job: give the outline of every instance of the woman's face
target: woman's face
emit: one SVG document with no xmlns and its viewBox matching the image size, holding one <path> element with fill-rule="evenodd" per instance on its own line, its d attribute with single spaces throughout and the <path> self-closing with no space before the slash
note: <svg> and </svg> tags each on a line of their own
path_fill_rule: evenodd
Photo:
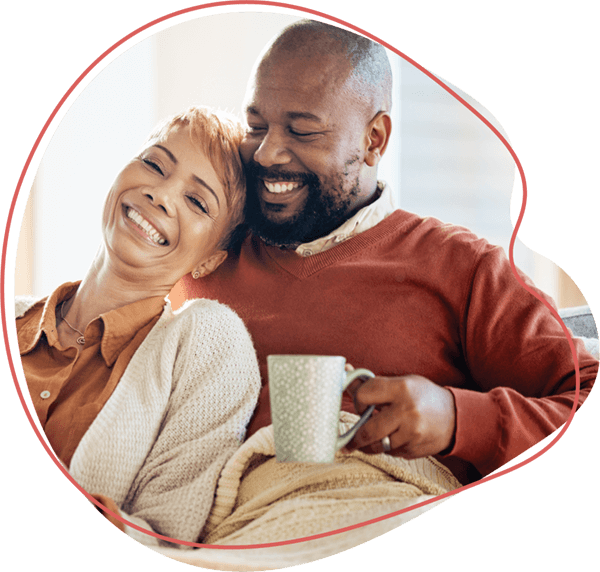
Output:
<svg viewBox="0 0 600 572">
<path fill-rule="evenodd" d="M 187 273 L 199 270 L 202 275 L 214 270 L 226 255 L 216 247 L 228 225 L 229 215 L 224 191 L 209 159 L 190 142 L 189 128 L 180 126 L 172 130 L 164 140 L 149 142 L 147 147 L 123 169 L 114 182 L 106 200 L 103 216 L 103 235 L 110 257 L 138 270 L 155 269 L 162 281 L 174 283 Z"/>
</svg>

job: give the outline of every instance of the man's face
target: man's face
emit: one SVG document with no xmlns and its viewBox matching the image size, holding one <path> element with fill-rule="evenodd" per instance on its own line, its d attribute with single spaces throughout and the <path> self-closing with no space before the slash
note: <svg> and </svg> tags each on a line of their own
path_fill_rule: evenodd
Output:
<svg viewBox="0 0 600 572">
<path fill-rule="evenodd" d="M 366 146 L 368 118 L 352 91 L 343 87 L 349 70 L 347 62 L 330 56 L 318 56 L 307 59 L 282 54 L 264 59 L 247 91 L 245 103 L 248 131 L 241 147 L 241 155 L 247 170 L 248 182 L 248 221 L 254 233 L 269 243 L 280 246 L 291 246 L 326 235 L 342 223 L 365 203 L 374 190 L 365 183 L 364 151 Z"/>
</svg>

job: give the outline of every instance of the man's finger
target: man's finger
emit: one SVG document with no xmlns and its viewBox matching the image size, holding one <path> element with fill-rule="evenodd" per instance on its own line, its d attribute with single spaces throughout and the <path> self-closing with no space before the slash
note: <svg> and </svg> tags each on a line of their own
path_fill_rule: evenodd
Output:
<svg viewBox="0 0 600 572">
<path fill-rule="evenodd" d="M 377 405 L 381 405 L 401 400 L 404 389 L 402 378 L 396 378 L 392 379 L 383 377 L 374 377 L 367 383 L 362 384 L 356 389 L 354 394 L 356 403 L 362 406 Z"/>
<path fill-rule="evenodd" d="M 383 452 L 383 446 L 380 441 L 387 436 L 392 440 L 394 433 L 398 430 L 399 424 L 399 420 L 388 407 L 372 416 L 369 420 L 356 434 L 348 445 L 348 449 L 352 450 L 369 446 L 376 446 L 372 452 Z M 400 440 L 394 437 L 394 443 L 391 443 L 391 448 L 393 449 L 403 444 Z"/>
<path fill-rule="evenodd" d="M 364 384 L 371 383 L 374 378 L 370 378 L 367 376 L 360 376 L 351 382 L 351 384 L 347 387 L 346 391 L 353 397 L 355 405 L 357 408 L 356 394 L 359 388 L 363 386 Z M 363 411 L 366 407 L 362 407 Z"/>
</svg>

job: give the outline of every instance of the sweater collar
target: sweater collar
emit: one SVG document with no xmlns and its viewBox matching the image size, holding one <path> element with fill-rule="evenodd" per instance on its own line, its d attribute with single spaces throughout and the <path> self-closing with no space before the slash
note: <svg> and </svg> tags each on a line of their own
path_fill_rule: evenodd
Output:
<svg viewBox="0 0 600 572">
<path fill-rule="evenodd" d="M 333 264 L 337 263 L 356 255 L 364 249 L 371 247 L 380 241 L 400 236 L 407 232 L 411 225 L 419 223 L 420 217 L 411 213 L 398 209 L 377 224 L 370 228 L 335 246 L 310 256 L 299 256 L 294 250 L 275 247 L 267 245 L 258 238 L 252 237 L 246 247 L 255 250 L 261 250 L 267 256 L 281 269 L 300 279 L 306 278 Z"/>
<path fill-rule="evenodd" d="M 307 257 L 327 250 L 350 238 L 367 230 L 377 225 L 393 212 L 398 207 L 396 207 L 391 187 L 381 180 L 377 185 L 381 193 L 376 200 L 361 209 L 354 215 L 339 227 L 327 235 L 310 242 L 299 245 L 295 250 L 296 254 L 303 257 Z"/>
</svg>

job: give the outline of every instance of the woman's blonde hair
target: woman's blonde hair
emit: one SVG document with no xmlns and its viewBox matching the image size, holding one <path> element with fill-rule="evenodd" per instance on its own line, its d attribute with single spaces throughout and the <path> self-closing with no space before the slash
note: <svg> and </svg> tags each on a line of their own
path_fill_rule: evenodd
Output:
<svg viewBox="0 0 600 572">
<path fill-rule="evenodd" d="M 244 222 L 244 210 L 246 195 L 246 185 L 244 172 L 239 153 L 239 147 L 245 132 L 241 122 L 232 114 L 204 106 L 192 106 L 185 111 L 165 119 L 156 126 L 147 138 L 147 142 L 164 140 L 174 128 L 188 126 L 192 143 L 198 147 L 210 161 L 224 189 L 229 213 L 229 223 L 218 246 L 219 249 L 234 249 L 238 247 L 247 232 Z"/>
</svg>

